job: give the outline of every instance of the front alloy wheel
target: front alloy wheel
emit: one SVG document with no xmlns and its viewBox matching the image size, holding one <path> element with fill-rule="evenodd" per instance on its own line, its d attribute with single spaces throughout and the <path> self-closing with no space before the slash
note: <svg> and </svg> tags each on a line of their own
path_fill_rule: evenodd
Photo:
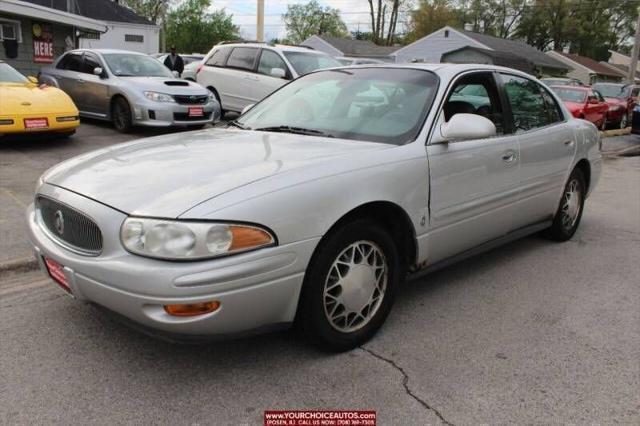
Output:
<svg viewBox="0 0 640 426">
<path fill-rule="evenodd" d="M 323 350 L 336 351 L 349 350 L 362 344 L 372 337 L 384 322 L 392 306 L 396 288 L 401 280 L 401 266 L 396 245 L 386 230 L 379 223 L 366 219 L 359 219 L 345 224 L 326 235 L 319 245 L 307 269 L 299 304 L 296 320 L 300 330 Z"/>
</svg>

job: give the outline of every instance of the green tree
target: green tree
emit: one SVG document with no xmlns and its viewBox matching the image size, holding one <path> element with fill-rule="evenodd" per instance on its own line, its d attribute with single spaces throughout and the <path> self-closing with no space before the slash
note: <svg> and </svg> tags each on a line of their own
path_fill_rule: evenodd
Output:
<svg viewBox="0 0 640 426">
<path fill-rule="evenodd" d="M 222 10 L 212 12 L 208 11 L 211 4 L 211 0 L 186 0 L 176 8 L 170 11 L 167 16 L 166 25 L 167 43 L 182 52 L 208 52 L 212 46 L 222 41 L 238 39 L 238 27 L 233 24 L 231 15 Z"/>
<path fill-rule="evenodd" d="M 412 42 L 425 36 L 445 26 L 463 27 L 463 21 L 458 9 L 454 8 L 449 0 L 420 0 L 418 8 L 410 13 L 410 20 L 408 26 L 409 31 L 406 37 L 406 42 Z"/>
<path fill-rule="evenodd" d="M 287 39 L 296 44 L 300 43 L 312 35 L 317 34 L 325 34 L 331 36 L 343 37 L 348 34 L 346 25 L 341 18 L 339 10 L 329 7 L 321 7 L 317 0 L 313 0 L 305 4 L 295 4 L 287 6 L 287 12 L 283 15 L 283 19 L 286 26 L 287 35 Z"/>
<path fill-rule="evenodd" d="M 174 1 L 175 0 L 122 0 L 122 4 L 136 12 L 139 15 L 148 19 L 156 24 L 160 24 L 163 22 L 167 12 Z"/>
</svg>

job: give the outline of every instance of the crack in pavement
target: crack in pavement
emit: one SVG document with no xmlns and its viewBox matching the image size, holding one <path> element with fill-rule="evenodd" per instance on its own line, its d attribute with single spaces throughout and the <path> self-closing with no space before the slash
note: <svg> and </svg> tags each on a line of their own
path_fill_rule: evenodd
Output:
<svg viewBox="0 0 640 426">
<path fill-rule="evenodd" d="M 361 346 L 358 348 L 378 359 L 390 365 L 401 373 L 403 376 L 402 384 L 405 390 L 406 394 L 410 396 L 426 409 L 434 413 L 445 425 L 454 426 L 454 424 L 445 419 L 441 412 L 420 398 L 412 392 L 408 385 L 409 376 L 403 368 L 399 366 L 396 362 L 391 359 L 386 358 L 374 352 L 373 350 Z"/>
</svg>

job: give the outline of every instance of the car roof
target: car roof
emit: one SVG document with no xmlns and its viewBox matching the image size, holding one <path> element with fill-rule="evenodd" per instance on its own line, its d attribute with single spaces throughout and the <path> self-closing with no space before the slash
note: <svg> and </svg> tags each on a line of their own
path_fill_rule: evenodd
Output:
<svg viewBox="0 0 640 426">
<path fill-rule="evenodd" d="M 144 56 L 151 56 L 144 53 L 133 51 L 121 49 L 94 49 L 83 48 L 79 49 L 74 49 L 69 52 L 89 52 L 103 54 L 110 54 L 114 53 L 123 54 L 130 54 Z"/>
<path fill-rule="evenodd" d="M 586 91 L 591 90 L 591 87 L 586 86 L 582 86 L 562 85 L 553 85 L 549 87 L 556 88 L 558 88 L 571 90 L 580 91 Z"/>
<path fill-rule="evenodd" d="M 263 48 L 267 48 L 279 50 L 284 51 L 293 51 L 298 52 L 313 53 L 322 55 L 326 54 L 324 52 L 318 51 L 310 47 L 300 46 L 281 44 L 274 44 L 259 42 L 222 42 L 214 47 L 246 47 Z"/>
</svg>

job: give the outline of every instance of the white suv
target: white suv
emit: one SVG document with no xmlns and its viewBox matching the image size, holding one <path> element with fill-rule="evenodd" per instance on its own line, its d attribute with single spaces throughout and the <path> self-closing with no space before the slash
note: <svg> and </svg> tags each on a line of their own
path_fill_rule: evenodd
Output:
<svg viewBox="0 0 640 426">
<path fill-rule="evenodd" d="M 223 111 L 232 111 L 241 112 L 246 106 L 256 103 L 291 80 L 318 69 L 342 66 L 337 60 L 321 52 L 315 51 L 311 48 L 253 42 L 225 42 L 217 45 L 208 53 L 197 70 L 196 81 L 211 91 L 221 104 Z"/>
</svg>

